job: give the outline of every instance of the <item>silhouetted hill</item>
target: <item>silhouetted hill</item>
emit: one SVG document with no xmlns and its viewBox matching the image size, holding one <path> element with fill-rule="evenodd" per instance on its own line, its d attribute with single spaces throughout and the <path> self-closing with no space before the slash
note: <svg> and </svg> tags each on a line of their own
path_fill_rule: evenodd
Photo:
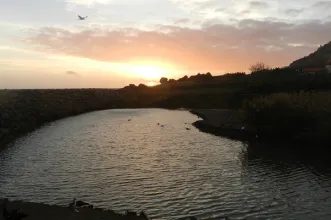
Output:
<svg viewBox="0 0 331 220">
<path fill-rule="evenodd" d="M 324 67 L 326 64 L 331 58 L 331 42 L 319 47 L 316 51 L 310 54 L 309 55 L 295 61 L 290 64 L 290 67 Z"/>
</svg>

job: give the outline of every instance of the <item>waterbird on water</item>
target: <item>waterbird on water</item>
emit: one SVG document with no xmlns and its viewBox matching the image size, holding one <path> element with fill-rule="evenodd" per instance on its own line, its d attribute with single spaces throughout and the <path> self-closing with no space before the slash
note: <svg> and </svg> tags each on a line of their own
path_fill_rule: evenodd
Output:
<svg viewBox="0 0 331 220">
<path fill-rule="evenodd" d="M 71 203 L 69 203 L 69 208 L 76 212 L 80 212 L 76 209 L 76 200 L 77 200 L 75 197 Z"/>
<path fill-rule="evenodd" d="M 76 204 L 75 202 L 76 207 L 84 207 L 93 208 L 93 205 L 90 204 L 86 202 L 80 200 L 76 200 Z"/>
<path fill-rule="evenodd" d="M 75 211 L 76 212 L 77 212 L 79 211 L 75 208 L 87 207 L 88 208 L 93 208 L 93 205 L 90 204 L 86 202 L 79 200 L 78 201 L 75 197 L 71 203 L 69 203 L 69 208 Z"/>
<path fill-rule="evenodd" d="M 84 20 L 89 16 L 81 17 L 79 14 L 78 16 L 78 20 Z"/>
</svg>

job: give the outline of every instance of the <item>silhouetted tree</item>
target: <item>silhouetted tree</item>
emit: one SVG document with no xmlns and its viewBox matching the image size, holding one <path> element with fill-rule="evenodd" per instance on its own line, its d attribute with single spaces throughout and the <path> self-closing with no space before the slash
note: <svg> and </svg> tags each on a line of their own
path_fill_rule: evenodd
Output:
<svg viewBox="0 0 331 220">
<path fill-rule="evenodd" d="M 169 79 L 168 83 L 173 83 L 177 81 L 174 79 Z"/>
<path fill-rule="evenodd" d="M 262 62 L 257 62 L 257 63 L 250 66 L 249 69 L 252 73 L 255 72 L 257 72 L 271 69 L 270 66 L 269 66 Z"/>
<path fill-rule="evenodd" d="M 162 84 L 164 84 L 168 82 L 168 79 L 166 77 L 162 77 L 159 82 Z"/>
<path fill-rule="evenodd" d="M 138 88 L 146 88 L 148 87 L 144 84 L 140 84 L 139 83 Z"/>
<path fill-rule="evenodd" d="M 178 79 L 177 81 L 179 82 L 183 82 L 188 80 L 188 76 L 186 75 L 183 77 Z"/>
<path fill-rule="evenodd" d="M 209 73 L 203 74 L 199 73 L 196 75 L 190 76 L 188 80 L 190 81 L 194 81 L 201 82 L 211 80 L 213 78 L 211 74 L 212 73 L 207 72 Z"/>
</svg>

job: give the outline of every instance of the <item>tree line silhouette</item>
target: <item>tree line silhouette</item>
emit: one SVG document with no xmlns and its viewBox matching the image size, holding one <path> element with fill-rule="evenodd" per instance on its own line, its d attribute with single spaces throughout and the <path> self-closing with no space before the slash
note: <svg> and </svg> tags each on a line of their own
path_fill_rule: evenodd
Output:
<svg viewBox="0 0 331 220">
<path fill-rule="evenodd" d="M 218 76 L 213 76 L 209 73 L 192 76 L 185 76 L 176 80 L 163 77 L 160 80 L 160 85 L 152 87 L 144 87 L 140 89 L 137 87 L 131 91 L 127 91 L 126 102 L 133 104 L 133 106 L 144 107 L 187 108 L 215 108 L 238 109 L 242 111 L 242 120 L 248 127 L 258 133 L 260 138 L 284 140 L 303 143 L 318 143 L 322 144 L 331 143 L 331 136 L 327 135 L 331 128 L 331 74 L 325 70 L 310 74 L 305 73 L 302 68 L 292 67 L 271 68 L 263 63 L 258 63 L 251 66 L 251 74 L 246 74 L 245 72 L 229 73 Z"/>
<path fill-rule="evenodd" d="M 200 82 L 208 81 L 213 79 L 213 77 L 210 72 L 208 72 L 205 74 L 198 73 L 197 75 L 193 75 L 189 77 L 186 74 L 184 77 L 180 78 L 177 80 L 173 79 L 169 79 L 165 77 L 162 77 L 159 82 L 161 83 L 159 84 L 174 83 L 179 82 L 196 81 L 202 81 Z"/>
</svg>

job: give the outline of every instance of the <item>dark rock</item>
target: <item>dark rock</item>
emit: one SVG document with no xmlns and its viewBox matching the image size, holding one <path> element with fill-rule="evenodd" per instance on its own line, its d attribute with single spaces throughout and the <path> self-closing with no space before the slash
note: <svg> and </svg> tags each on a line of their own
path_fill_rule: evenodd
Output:
<svg viewBox="0 0 331 220">
<path fill-rule="evenodd" d="M 183 217 L 176 220 L 199 220 L 194 216 L 186 216 L 188 217 Z"/>
<path fill-rule="evenodd" d="M 126 211 L 126 215 L 130 217 L 131 217 L 135 216 L 136 218 L 137 214 L 137 213 L 133 211 L 128 211 L 130 210 Z"/>
<path fill-rule="evenodd" d="M 144 211 L 141 211 L 139 215 L 139 217 L 140 217 L 145 220 L 148 220 L 148 218 Z"/>
</svg>

